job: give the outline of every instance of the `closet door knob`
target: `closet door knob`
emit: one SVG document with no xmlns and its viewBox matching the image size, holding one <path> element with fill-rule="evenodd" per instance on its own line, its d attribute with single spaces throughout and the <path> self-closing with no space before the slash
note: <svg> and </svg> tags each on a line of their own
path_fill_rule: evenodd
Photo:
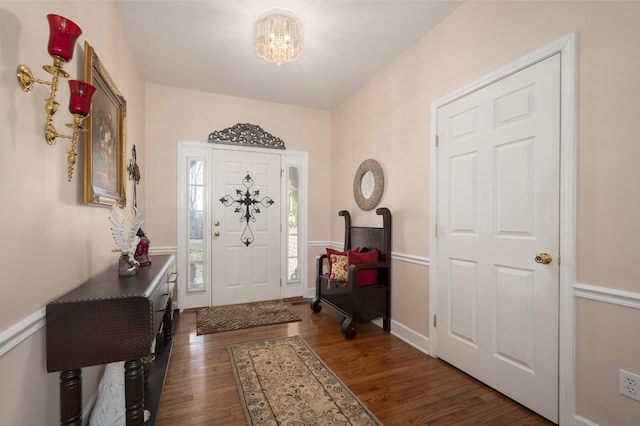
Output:
<svg viewBox="0 0 640 426">
<path fill-rule="evenodd" d="M 548 264 L 552 262 L 552 258 L 551 254 L 542 252 L 544 253 L 539 253 L 534 259 L 536 263 L 543 264 Z"/>
</svg>

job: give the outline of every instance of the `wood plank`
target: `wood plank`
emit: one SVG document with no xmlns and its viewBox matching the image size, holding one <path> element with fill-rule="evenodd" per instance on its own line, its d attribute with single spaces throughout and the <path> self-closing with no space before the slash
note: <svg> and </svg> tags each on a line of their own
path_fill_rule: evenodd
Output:
<svg viewBox="0 0 640 426">
<path fill-rule="evenodd" d="M 442 361 L 430 357 L 373 324 L 359 325 L 356 340 L 346 340 L 340 331 L 341 316 L 327 305 L 318 315 L 312 312 L 307 301 L 292 301 L 287 306 L 302 318 L 301 322 L 282 324 L 197 336 L 195 311 L 183 312 L 175 332 L 173 349 L 156 422 L 160 426 L 213 425 L 242 425 L 246 424 L 227 352 L 229 346 L 248 342 L 279 338 L 295 335 L 300 335 L 327 365 L 386 426 L 415 424 L 424 425 L 552 425 L 547 420 Z"/>
</svg>

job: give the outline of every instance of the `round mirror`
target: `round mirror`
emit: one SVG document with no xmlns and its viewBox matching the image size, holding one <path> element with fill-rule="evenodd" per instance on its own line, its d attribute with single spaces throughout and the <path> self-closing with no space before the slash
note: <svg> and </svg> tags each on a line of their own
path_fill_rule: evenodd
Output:
<svg viewBox="0 0 640 426">
<path fill-rule="evenodd" d="M 382 169 L 379 163 L 375 160 L 371 159 L 366 159 L 359 167 L 355 175 L 353 184 L 354 198 L 359 207 L 364 210 L 371 210 L 377 206 L 381 199 L 384 188 L 384 177 Z"/>
</svg>

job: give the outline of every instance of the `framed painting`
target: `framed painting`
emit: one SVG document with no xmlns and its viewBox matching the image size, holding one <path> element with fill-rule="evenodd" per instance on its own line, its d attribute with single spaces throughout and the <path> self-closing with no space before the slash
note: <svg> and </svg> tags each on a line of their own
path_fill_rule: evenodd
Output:
<svg viewBox="0 0 640 426">
<path fill-rule="evenodd" d="M 126 201 L 126 181 L 125 177 L 126 161 L 126 102 L 107 72 L 93 48 L 85 40 L 84 44 L 85 62 L 84 79 L 97 89 L 93 97 L 90 118 L 85 121 L 86 127 L 84 138 L 84 202 L 89 205 L 108 206 L 117 205 L 124 208 Z"/>
</svg>

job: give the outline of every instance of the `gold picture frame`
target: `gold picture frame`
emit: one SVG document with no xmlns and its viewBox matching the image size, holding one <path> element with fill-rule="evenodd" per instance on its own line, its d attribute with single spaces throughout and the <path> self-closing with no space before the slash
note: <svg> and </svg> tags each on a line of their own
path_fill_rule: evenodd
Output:
<svg viewBox="0 0 640 426">
<path fill-rule="evenodd" d="M 126 101 L 110 77 L 90 43 L 84 41 L 84 77 L 86 82 L 91 84 L 97 89 L 93 97 L 90 117 L 86 122 L 86 131 L 84 137 L 84 204 L 102 206 L 108 206 L 117 205 L 123 208 L 126 204 L 126 181 L 125 177 L 126 161 Z"/>
</svg>

